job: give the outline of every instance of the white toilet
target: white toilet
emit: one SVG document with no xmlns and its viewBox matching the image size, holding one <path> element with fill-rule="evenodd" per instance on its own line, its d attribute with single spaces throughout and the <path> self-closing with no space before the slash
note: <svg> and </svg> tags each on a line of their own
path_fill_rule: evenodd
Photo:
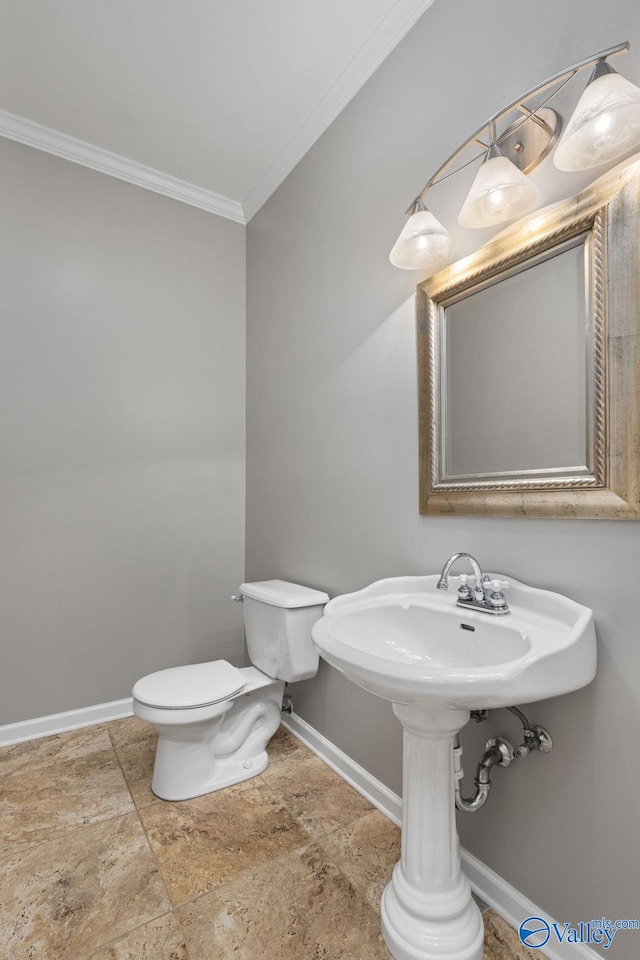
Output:
<svg viewBox="0 0 640 960">
<path fill-rule="evenodd" d="M 133 708 L 136 715 L 154 726 L 159 736 L 151 789 L 160 798 L 173 801 L 189 799 L 221 789 L 259 774 L 268 764 L 266 745 L 280 724 L 284 684 L 313 677 L 317 674 L 319 658 L 311 640 L 311 629 L 329 598 L 325 593 L 280 579 L 244 584 L 240 587 L 248 652 L 253 667 L 236 668 L 224 660 L 165 669 L 142 678 L 133 687 Z"/>
</svg>

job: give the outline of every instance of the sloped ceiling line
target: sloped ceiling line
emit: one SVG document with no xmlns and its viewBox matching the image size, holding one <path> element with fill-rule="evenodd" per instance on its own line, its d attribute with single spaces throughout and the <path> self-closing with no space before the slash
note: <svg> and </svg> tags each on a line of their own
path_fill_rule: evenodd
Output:
<svg viewBox="0 0 640 960">
<path fill-rule="evenodd" d="M 311 114 L 243 201 L 224 196 L 110 151 L 4 110 L 0 110 L 0 136 L 13 140 L 239 223 L 246 224 L 268 199 L 399 42 L 435 0 L 398 0 L 367 39 L 351 62 L 317 105 Z"/>
</svg>

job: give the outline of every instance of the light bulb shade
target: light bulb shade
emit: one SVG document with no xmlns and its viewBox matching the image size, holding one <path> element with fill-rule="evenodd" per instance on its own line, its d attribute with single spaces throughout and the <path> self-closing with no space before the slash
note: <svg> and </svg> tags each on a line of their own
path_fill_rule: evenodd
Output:
<svg viewBox="0 0 640 960">
<path fill-rule="evenodd" d="M 452 245 L 451 237 L 445 228 L 428 209 L 420 209 L 410 216 L 390 253 L 390 260 L 393 265 L 402 269 L 421 269 L 432 266 L 447 259 L 451 251 Z"/>
<path fill-rule="evenodd" d="M 617 159 L 640 143 L 640 89 L 605 64 L 607 71 L 589 82 L 554 153 L 554 163 L 557 168 L 564 171 L 586 170 Z"/>
<path fill-rule="evenodd" d="M 461 226 L 469 228 L 479 228 L 497 225 L 523 215 L 535 206 L 538 196 L 538 188 L 507 157 L 496 155 L 485 161 L 480 168 L 477 174 L 458 217 Z"/>
</svg>

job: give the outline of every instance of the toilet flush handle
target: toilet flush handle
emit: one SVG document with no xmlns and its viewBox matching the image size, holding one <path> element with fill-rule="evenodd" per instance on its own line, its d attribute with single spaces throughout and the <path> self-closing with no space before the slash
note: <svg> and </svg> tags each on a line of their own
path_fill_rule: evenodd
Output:
<svg viewBox="0 0 640 960">
<path fill-rule="evenodd" d="M 241 593 L 240 595 L 231 595 L 231 599 L 237 603 L 245 602 L 244 601 L 244 597 Z"/>
</svg>

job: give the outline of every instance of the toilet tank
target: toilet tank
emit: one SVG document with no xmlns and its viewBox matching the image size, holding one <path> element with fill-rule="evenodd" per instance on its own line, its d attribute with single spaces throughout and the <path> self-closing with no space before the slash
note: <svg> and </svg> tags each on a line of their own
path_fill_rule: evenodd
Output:
<svg viewBox="0 0 640 960">
<path fill-rule="evenodd" d="M 247 646 L 250 660 L 259 669 L 272 678 L 292 682 L 307 679 L 316 675 L 318 669 L 319 657 L 311 639 L 311 628 L 321 616 L 323 607 L 329 600 L 328 594 L 301 585 L 280 580 L 243 583 L 239 589 L 244 599 L 243 610 Z"/>
</svg>

